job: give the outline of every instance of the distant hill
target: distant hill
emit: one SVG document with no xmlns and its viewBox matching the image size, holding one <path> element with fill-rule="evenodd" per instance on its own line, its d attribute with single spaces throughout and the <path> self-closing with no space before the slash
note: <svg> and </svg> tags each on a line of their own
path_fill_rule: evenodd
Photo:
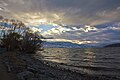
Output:
<svg viewBox="0 0 120 80">
<path fill-rule="evenodd" d="M 120 43 L 114 43 L 116 44 L 111 44 L 104 47 L 120 47 Z"/>
</svg>

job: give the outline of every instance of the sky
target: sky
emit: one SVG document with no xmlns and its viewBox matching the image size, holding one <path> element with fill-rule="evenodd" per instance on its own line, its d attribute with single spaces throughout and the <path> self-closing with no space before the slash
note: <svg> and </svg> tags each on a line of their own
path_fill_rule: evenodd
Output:
<svg viewBox="0 0 120 80">
<path fill-rule="evenodd" d="M 55 39 L 60 39 L 64 41 L 64 39 L 67 40 L 76 40 L 80 43 L 82 43 L 82 41 L 95 42 L 95 43 L 100 42 L 119 42 L 120 40 L 120 35 L 119 37 L 120 31 L 120 0 L 0 0 L 0 15 L 1 15 L 7 18 L 14 18 L 23 21 L 26 25 L 31 27 L 32 30 L 40 32 L 40 34 L 41 34 L 47 37 L 52 37 Z"/>
</svg>

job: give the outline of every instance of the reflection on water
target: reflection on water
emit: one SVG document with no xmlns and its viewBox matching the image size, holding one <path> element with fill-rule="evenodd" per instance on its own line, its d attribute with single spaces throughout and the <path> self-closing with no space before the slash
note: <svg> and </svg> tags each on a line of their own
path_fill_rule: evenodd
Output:
<svg viewBox="0 0 120 80">
<path fill-rule="evenodd" d="M 107 71 L 111 72 L 112 70 L 112 73 L 116 73 L 120 74 L 119 71 L 120 73 L 120 48 L 112 48 L 96 49 L 77 49 L 61 48 L 48 48 L 43 51 L 37 54 L 39 57 L 39 55 L 44 57 L 41 58 L 44 60 L 60 63 L 64 63 L 64 64 L 69 66 L 71 67 L 75 67 L 79 69 L 82 68 L 86 71 L 88 71 L 88 73 L 95 73 L 95 75 L 97 70 L 97 73 L 102 73 L 102 71 Z"/>
<path fill-rule="evenodd" d="M 84 57 L 83 61 L 86 61 L 86 64 L 90 65 L 88 66 L 93 66 L 93 64 L 92 64 L 95 58 L 96 57 L 94 51 L 93 53 L 92 49 L 85 49 L 84 52 Z"/>
</svg>

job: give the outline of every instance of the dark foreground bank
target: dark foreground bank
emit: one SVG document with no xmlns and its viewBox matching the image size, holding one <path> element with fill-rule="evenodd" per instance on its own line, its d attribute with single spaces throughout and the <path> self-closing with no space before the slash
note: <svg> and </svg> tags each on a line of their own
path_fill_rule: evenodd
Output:
<svg viewBox="0 0 120 80">
<path fill-rule="evenodd" d="M 18 52 L 7 52 L 3 54 L 2 55 L 3 60 L 2 60 L 7 69 L 8 74 L 9 73 L 16 74 L 17 79 L 15 80 L 120 80 L 120 78 L 116 76 L 109 76 L 99 75 L 99 76 L 84 74 L 80 74 L 82 73 L 72 71 L 68 69 L 61 68 L 60 69 L 57 65 L 53 67 L 54 66 L 49 65 L 49 63 L 35 59 L 32 55 Z"/>
</svg>

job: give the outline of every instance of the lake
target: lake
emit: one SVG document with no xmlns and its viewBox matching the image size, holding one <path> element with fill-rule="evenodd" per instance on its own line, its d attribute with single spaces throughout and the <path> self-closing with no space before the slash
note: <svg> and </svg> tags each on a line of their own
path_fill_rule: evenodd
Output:
<svg viewBox="0 0 120 80">
<path fill-rule="evenodd" d="M 120 76 L 120 48 L 118 47 L 114 48 L 105 48 L 93 49 L 87 48 L 89 49 L 72 48 L 47 48 L 43 51 L 37 53 L 36 56 L 38 58 L 46 61 L 58 63 L 59 64 L 66 67 L 66 66 L 70 68 L 71 69 L 79 71 L 85 73 L 97 75 L 113 75 Z"/>
</svg>

